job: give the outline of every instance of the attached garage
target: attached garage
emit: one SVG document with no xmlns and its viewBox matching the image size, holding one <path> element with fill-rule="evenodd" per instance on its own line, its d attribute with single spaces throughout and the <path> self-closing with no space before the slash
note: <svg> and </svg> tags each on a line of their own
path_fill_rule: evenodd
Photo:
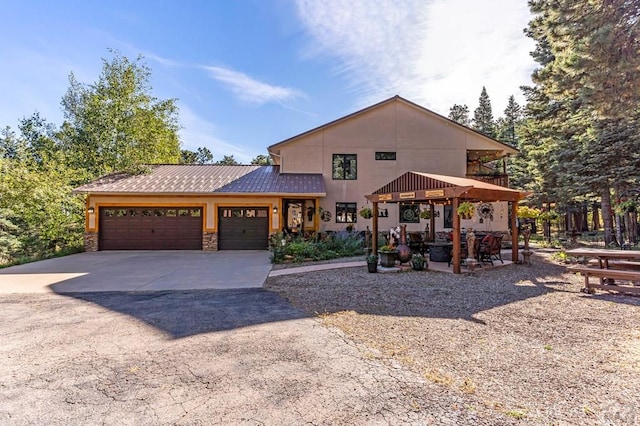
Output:
<svg viewBox="0 0 640 426">
<path fill-rule="evenodd" d="M 202 209 L 186 207 L 158 207 L 150 208 L 128 207 L 101 207 L 99 213 L 100 217 L 99 250 L 202 250 L 203 227 L 202 222 Z"/>
<path fill-rule="evenodd" d="M 269 235 L 282 230 L 287 224 L 283 223 L 282 200 L 310 200 L 313 212 L 319 204 L 319 198 L 327 195 L 322 174 L 280 173 L 280 166 L 240 165 L 153 165 L 144 173 L 133 175 L 126 173 L 112 173 L 75 189 L 74 193 L 86 195 L 86 220 L 84 240 L 85 251 L 110 250 L 267 250 Z M 304 222 L 305 229 L 317 230 L 318 216 L 311 214 Z"/>
<path fill-rule="evenodd" d="M 218 209 L 218 247 L 222 250 L 264 250 L 268 248 L 269 223 L 269 209 L 261 207 L 226 207 Z"/>
</svg>

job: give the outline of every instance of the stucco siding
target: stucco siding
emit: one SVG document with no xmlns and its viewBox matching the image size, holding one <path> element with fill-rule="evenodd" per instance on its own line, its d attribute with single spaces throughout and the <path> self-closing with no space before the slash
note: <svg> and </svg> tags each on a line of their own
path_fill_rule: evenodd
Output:
<svg viewBox="0 0 640 426">
<path fill-rule="evenodd" d="M 321 230 L 344 230 L 348 224 L 335 223 L 335 205 L 339 202 L 357 202 L 358 210 L 366 205 L 365 194 L 369 194 L 407 171 L 417 171 L 463 177 L 467 171 L 467 149 L 500 149 L 499 145 L 470 130 L 465 129 L 445 119 L 401 101 L 394 101 L 355 115 L 304 135 L 280 147 L 282 162 L 282 171 L 286 173 L 314 172 L 323 174 L 328 196 L 320 200 L 321 207 L 333 214 L 330 222 L 320 222 Z M 332 176 L 333 154 L 357 154 L 357 180 L 334 180 Z M 380 219 L 380 230 L 399 224 L 398 205 L 390 204 L 381 208 L 387 208 L 389 216 Z M 507 229 L 507 218 L 496 216 L 491 224 L 481 224 L 481 228 Z M 397 160 L 375 160 L 375 152 L 395 152 Z M 411 231 L 423 231 L 427 221 L 423 220 L 418 224 L 408 224 L 407 229 Z M 372 221 L 358 217 L 355 229 L 364 230 Z M 436 220 L 436 228 L 441 230 L 444 220 L 443 213 Z M 463 228 L 475 225 L 472 220 L 462 222 Z M 495 209 L 502 211 L 507 208 L 496 205 Z"/>
</svg>

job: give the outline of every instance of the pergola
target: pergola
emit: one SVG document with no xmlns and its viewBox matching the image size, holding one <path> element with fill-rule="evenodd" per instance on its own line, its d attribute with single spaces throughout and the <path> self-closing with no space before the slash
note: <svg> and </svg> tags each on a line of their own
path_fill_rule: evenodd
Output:
<svg viewBox="0 0 640 426">
<path fill-rule="evenodd" d="M 416 202 L 429 203 L 432 211 L 430 228 L 434 230 L 435 220 L 433 212 L 435 204 L 452 204 L 453 212 L 453 273 L 461 274 L 461 261 L 460 257 L 461 241 L 460 218 L 457 213 L 457 209 L 461 201 L 476 202 L 491 202 L 506 201 L 511 202 L 512 259 L 515 263 L 518 259 L 518 232 L 516 220 L 518 201 L 526 197 L 529 193 L 507 188 L 473 179 L 410 171 L 395 179 L 366 197 L 373 204 L 372 245 L 373 253 L 377 252 L 378 218 L 378 204 L 382 202 L 387 203 Z"/>
</svg>

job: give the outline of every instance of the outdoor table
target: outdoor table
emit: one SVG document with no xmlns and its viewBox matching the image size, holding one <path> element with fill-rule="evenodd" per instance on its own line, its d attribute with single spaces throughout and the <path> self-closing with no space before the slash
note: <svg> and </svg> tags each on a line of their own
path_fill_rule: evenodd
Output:
<svg viewBox="0 0 640 426">
<path fill-rule="evenodd" d="M 622 250 L 608 249 L 586 248 L 578 248 L 565 251 L 567 254 L 576 257 L 590 257 L 598 259 L 600 269 L 609 269 L 609 260 L 640 260 L 640 251 L 636 250 Z"/>
<path fill-rule="evenodd" d="M 633 285 L 629 286 L 617 285 L 614 280 L 617 279 L 634 283 L 640 282 L 640 263 L 634 261 L 640 260 L 640 251 L 636 250 L 594 249 L 590 248 L 579 248 L 566 251 L 566 254 L 577 257 L 589 257 L 597 259 L 599 268 L 591 268 L 587 266 L 571 266 L 567 268 L 571 271 L 582 274 L 585 278 L 585 286 L 583 291 L 589 293 L 593 293 L 593 289 L 598 288 L 610 291 L 616 291 L 636 294 L 640 294 L 640 287 Z M 589 282 L 589 276 L 600 278 L 600 284 L 593 284 Z M 610 263 L 610 260 L 618 261 Z"/>
</svg>

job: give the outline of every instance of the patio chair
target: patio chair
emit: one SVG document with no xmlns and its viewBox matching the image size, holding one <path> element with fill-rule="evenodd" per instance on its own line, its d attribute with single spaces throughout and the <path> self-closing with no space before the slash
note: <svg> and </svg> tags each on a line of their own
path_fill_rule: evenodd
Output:
<svg viewBox="0 0 640 426">
<path fill-rule="evenodd" d="M 424 256 L 425 246 L 424 241 L 421 232 L 410 232 L 409 235 L 409 240 L 408 244 L 410 249 L 412 253 L 418 252 Z"/>
<path fill-rule="evenodd" d="M 501 264 L 505 264 L 501 257 L 502 235 L 498 236 L 491 234 L 487 234 L 481 241 L 478 254 L 478 259 L 480 263 L 487 261 L 494 265 L 493 260 L 500 260 Z"/>
</svg>

